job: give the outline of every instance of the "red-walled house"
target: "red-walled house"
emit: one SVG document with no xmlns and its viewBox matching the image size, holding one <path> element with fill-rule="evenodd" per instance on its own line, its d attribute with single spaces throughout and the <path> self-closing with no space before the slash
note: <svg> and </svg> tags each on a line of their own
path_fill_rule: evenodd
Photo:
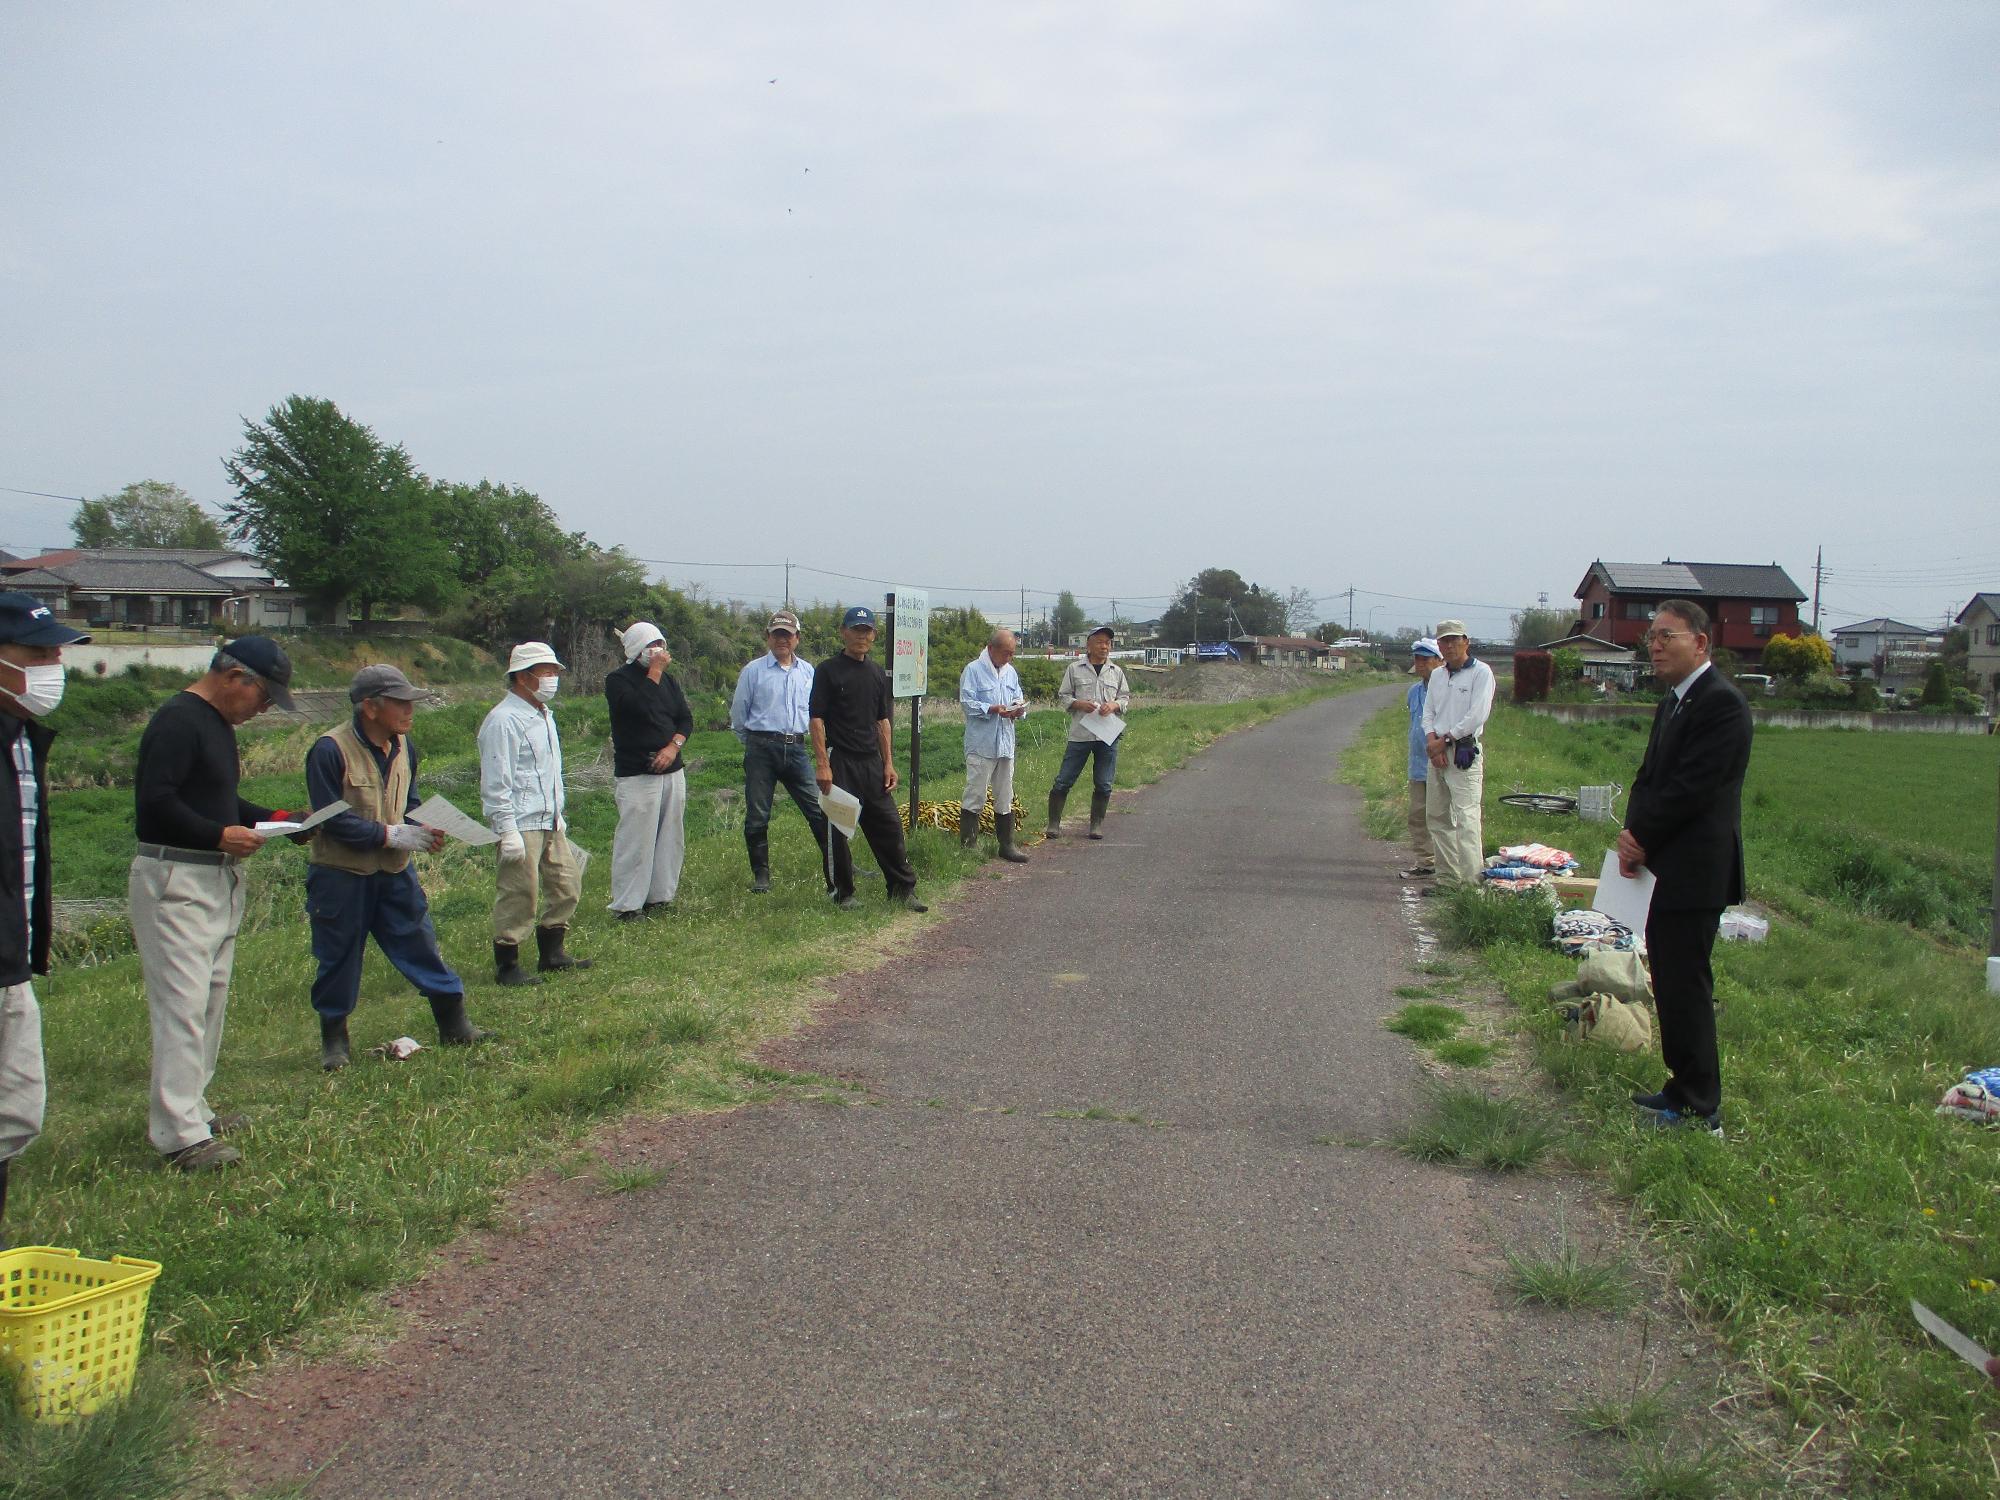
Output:
<svg viewBox="0 0 2000 1500">
<path fill-rule="evenodd" d="M 1744 665 L 1761 662 L 1764 645 L 1772 636 L 1801 634 L 1797 606 L 1807 597 L 1777 563 L 1765 565 L 1665 561 L 1657 565 L 1598 561 L 1594 561 L 1574 595 L 1579 601 L 1579 631 L 1619 645 L 1639 649 L 1656 605 L 1669 598 L 1689 598 L 1710 613 L 1712 645 L 1730 649 Z"/>
</svg>

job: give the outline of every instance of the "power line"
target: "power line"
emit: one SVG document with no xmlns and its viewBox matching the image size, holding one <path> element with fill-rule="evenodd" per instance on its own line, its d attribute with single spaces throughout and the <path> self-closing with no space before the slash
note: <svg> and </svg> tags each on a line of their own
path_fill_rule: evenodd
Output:
<svg viewBox="0 0 2000 1500">
<path fill-rule="evenodd" d="M 85 497 L 52 493 L 0 485 L 0 492 L 55 499 L 86 504 Z"/>
</svg>

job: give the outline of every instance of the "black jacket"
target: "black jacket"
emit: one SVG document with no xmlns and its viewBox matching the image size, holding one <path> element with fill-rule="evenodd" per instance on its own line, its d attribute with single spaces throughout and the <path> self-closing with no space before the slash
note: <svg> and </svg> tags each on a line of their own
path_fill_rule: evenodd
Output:
<svg viewBox="0 0 2000 1500">
<path fill-rule="evenodd" d="M 1716 910 L 1743 899 L 1745 892 L 1741 816 L 1741 792 L 1752 743 L 1752 717 L 1743 695 L 1712 666 L 1690 685 L 1678 714 L 1670 693 L 1657 709 L 1648 747 L 1629 797 L 1626 826 L 1646 852 L 1646 865 L 1658 879 L 1651 903 L 1658 910 Z"/>
<path fill-rule="evenodd" d="M 665 673 L 656 684 L 638 663 L 628 663 L 612 671 L 606 678 L 605 689 L 613 747 L 613 770 L 616 777 L 681 773 L 685 768 L 684 758 L 677 756 L 665 772 L 654 772 L 650 759 L 677 734 L 684 740 L 693 734 L 691 708 L 677 680 Z"/>
<path fill-rule="evenodd" d="M 47 768 L 49 748 L 56 731 L 0 711 L 0 817 L 0 987 L 28 982 L 32 974 L 47 974 L 52 926 L 52 871 Z M 12 759 L 13 747 L 23 733 L 33 748 L 39 808 L 34 830 L 35 893 L 32 914 L 23 906 L 24 857 L 20 787 Z"/>
</svg>

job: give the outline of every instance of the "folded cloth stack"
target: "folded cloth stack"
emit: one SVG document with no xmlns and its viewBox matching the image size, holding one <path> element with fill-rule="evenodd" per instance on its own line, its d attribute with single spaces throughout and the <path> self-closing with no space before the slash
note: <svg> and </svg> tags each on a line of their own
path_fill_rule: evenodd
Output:
<svg viewBox="0 0 2000 1500">
<path fill-rule="evenodd" d="M 1480 871 L 1481 878 L 1490 888 L 1516 893 L 1534 890 L 1546 886 L 1549 881 L 1548 872 L 1530 866 L 1490 864 Z"/>
<path fill-rule="evenodd" d="M 1566 957 L 1579 958 L 1595 950 L 1631 951 L 1637 946 L 1635 936 L 1629 929 L 1602 913 L 1592 910 L 1567 910 L 1556 913 L 1552 920 L 1552 942 Z"/>
<path fill-rule="evenodd" d="M 1569 852 L 1538 843 L 1514 846 L 1502 846 L 1498 852 L 1498 858 L 1505 863 L 1525 865 L 1553 873 L 1568 873 L 1578 868 L 1578 861 Z"/>
<path fill-rule="evenodd" d="M 1964 1080 L 1947 1090 L 1936 1113 L 1952 1115 L 1979 1123 L 2000 1125 L 2000 1068 L 1990 1068 L 1972 1072 Z"/>
</svg>

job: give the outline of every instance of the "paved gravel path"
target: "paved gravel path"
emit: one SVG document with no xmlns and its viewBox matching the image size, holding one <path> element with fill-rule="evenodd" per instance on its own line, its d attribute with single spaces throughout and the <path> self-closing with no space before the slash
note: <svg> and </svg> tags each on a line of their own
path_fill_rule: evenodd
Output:
<svg viewBox="0 0 2000 1500">
<path fill-rule="evenodd" d="M 539 1223 L 532 1295 L 480 1296 L 476 1278 L 374 1369 L 340 1381 L 349 1445 L 318 1478 L 313 1496 L 1019 1496 L 1538 1496 L 1602 1493 L 1611 1455 L 1575 1437 L 1560 1411 L 1629 1376 L 1638 1335 L 1613 1320 L 1513 1308 L 1494 1288 L 1502 1245 L 1548 1242 L 1563 1199 L 1573 1230 L 1593 1213 L 1573 1185 L 1420 1166 L 1371 1144 L 1418 1111 L 1424 1076 L 1409 1046 L 1380 1027 L 1415 958 L 1392 846 L 1363 835 L 1355 793 L 1331 781 L 1339 747 L 1390 692 L 1334 698 L 1223 742 L 1114 812 L 1107 841 L 1044 844 L 1028 867 L 977 881 L 905 959 L 845 984 L 835 1019 L 784 1048 L 784 1062 L 865 1083 L 867 1102 L 843 1108 L 799 1099 L 750 1109 L 687 1132 L 682 1161 L 657 1188 L 611 1200 L 582 1222 Z M 266 1421 L 286 1419 L 282 1382 L 266 1395 Z M 1069 1117 L 1097 1107 L 1144 1122 Z"/>
</svg>

